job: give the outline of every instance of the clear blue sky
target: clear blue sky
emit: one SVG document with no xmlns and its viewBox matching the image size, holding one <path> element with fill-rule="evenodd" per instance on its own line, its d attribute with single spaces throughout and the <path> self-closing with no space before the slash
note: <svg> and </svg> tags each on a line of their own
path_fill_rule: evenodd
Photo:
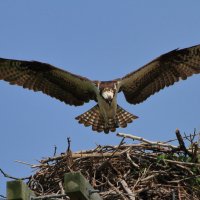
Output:
<svg viewBox="0 0 200 200">
<path fill-rule="evenodd" d="M 6 0 L 0 2 L 0 57 L 28 60 L 36 60 L 46 62 L 69 71 L 92 79 L 105 80 L 110 80 L 121 77 L 138 68 L 160 55 L 176 48 L 182 48 L 192 46 L 200 43 L 200 1 L 172 0 L 164 1 L 156 0 L 152 1 L 116 0 L 80 0 L 66 1 L 38 0 L 32 1 L 20 0 L 16 1 Z M 35 93 L 16 86 L 10 86 L 7 82 L 0 81 L 0 132 L 1 136 L 0 153 L 0 167 L 9 174 L 18 177 L 30 176 L 31 168 L 14 162 L 16 159 L 31 163 L 38 163 L 35 161 L 45 157 L 52 156 L 54 144 L 58 147 L 58 153 L 65 151 L 67 147 L 66 142 L 68 136 L 72 139 L 72 151 L 83 150 L 93 148 L 98 144 L 102 145 L 119 143 L 122 138 L 117 138 L 115 132 L 108 135 L 93 132 L 91 129 L 78 124 L 74 118 L 93 106 L 95 102 L 91 102 L 81 107 L 71 107 L 41 93 Z M 130 133 L 152 140 L 164 141 L 175 137 L 174 131 L 177 127 L 183 132 L 189 133 L 195 129 L 200 130 L 200 120 L 199 116 L 200 110 L 199 102 L 200 98 L 200 75 L 196 75 L 186 81 L 179 83 L 156 94 L 143 103 L 135 106 L 128 104 L 122 94 L 119 95 L 119 105 L 140 118 L 123 130 L 118 128 L 118 132 Z M 0 173 L 0 194 L 5 194 L 5 184 L 7 180 Z"/>
</svg>

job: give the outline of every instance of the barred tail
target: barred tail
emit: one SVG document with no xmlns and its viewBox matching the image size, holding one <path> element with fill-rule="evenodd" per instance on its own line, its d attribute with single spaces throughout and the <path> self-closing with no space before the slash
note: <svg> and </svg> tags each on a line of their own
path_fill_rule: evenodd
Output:
<svg viewBox="0 0 200 200">
<path fill-rule="evenodd" d="M 117 116 L 116 114 L 117 121 L 119 126 L 123 128 L 127 127 L 127 124 L 132 122 L 134 120 L 138 118 L 138 117 L 128 112 L 122 108 L 118 105 L 117 108 Z"/>
<path fill-rule="evenodd" d="M 116 131 L 116 128 L 121 127 L 123 128 L 127 126 L 127 124 L 132 122 L 133 120 L 139 118 L 121 108 L 120 106 L 117 106 L 117 109 L 116 116 L 113 116 L 113 118 L 109 119 L 107 123 L 104 120 L 100 112 L 99 106 L 97 105 L 95 106 L 86 112 L 80 115 L 75 118 L 76 119 L 80 122 L 79 123 L 83 124 L 86 126 L 92 126 L 92 130 L 95 131 L 100 132 L 104 131 L 105 133 L 109 133 L 109 131 L 114 132 Z"/>
<path fill-rule="evenodd" d="M 100 113 L 99 106 L 97 105 L 95 106 L 86 112 L 76 117 L 75 119 L 79 121 L 79 123 L 83 124 L 87 127 L 88 126 L 92 126 L 92 130 L 99 132 L 105 131 L 104 130 L 104 121 Z"/>
</svg>

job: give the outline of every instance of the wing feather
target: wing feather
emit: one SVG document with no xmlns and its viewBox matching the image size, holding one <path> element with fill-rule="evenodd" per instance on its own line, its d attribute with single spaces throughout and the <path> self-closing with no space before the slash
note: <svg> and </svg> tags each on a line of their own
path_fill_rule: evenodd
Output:
<svg viewBox="0 0 200 200">
<path fill-rule="evenodd" d="M 180 80 L 184 80 L 188 77 L 194 74 L 200 73 L 200 45 L 199 45 L 188 48 L 182 49 L 177 49 L 162 55 L 156 59 L 146 65 L 122 78 L 121 81 L 120 91 L 123 91 L 127 101 L 132 104 L 136 104 L 142 102 L 155 93 L 166 87 L 172 85 Z"/>
<path fill-rule="evenodd" d="M 66 104 L 73 105 L 77 106 L 82 105 L 90 100 L 96 100 L 95 90 L 95 86 L 94 82 L 93 82 L 88 79 L 71 73 L 55 67 L 48 64 L 35 61 L 25 61 L 6 59 L 0 58 L 0 80 L 4 80 L 9 82 L 10 84 L 22 86 L 23 87 L 35 91 L 40 91 L 48 95 L 66 103 Z"/>
</svg>

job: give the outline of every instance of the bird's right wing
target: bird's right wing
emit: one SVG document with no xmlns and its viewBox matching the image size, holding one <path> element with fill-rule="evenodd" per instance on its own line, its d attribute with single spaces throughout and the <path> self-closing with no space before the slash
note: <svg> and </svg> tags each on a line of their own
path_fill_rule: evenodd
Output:
<svg viewBox="0 0 200 200">
<path fill-rule="evenodd" d="M 195 46 L 183 49 L 177 49 L 162 55 L 146 65 L 131 73 L 122 78 L 120 82 L 120 90 L 118 91 L 123 91 L 127 101 L 132 104 L 136 104 L 142 102 L 155 93 L 159 91 L 165 87 L 172 85 L 176 82 L 180 80 L 184 80 L 188 77 L 194 74 L 200 73 L 200 45 Z"/>
<path fill-rule="evenodd" d="M 0 58 L 0 80 L 4 80 L 7 81 L 11 84 L 22 86 L 23 88 L 27 88 L 34 91 L 40 91 L 48 95 L 66 103 L 66 104 L 73 105 L 77 106 L 82 105 L 90 100 L 96 100 L 95 89 L 95 83 L 86 78 L 71 73 L 55 67 L 51 65 L 45 63 L 34 61 L 26 61 L 6 59 Z"/>
</svg>

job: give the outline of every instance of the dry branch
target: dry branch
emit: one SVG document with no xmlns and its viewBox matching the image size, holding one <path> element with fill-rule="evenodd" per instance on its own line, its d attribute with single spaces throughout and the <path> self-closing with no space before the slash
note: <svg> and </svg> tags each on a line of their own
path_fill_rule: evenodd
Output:
<svg viewBox="0 0 200 200">
<path fill-rule="evenodd" d="M 197 158 L 199 154 L 199 141 L 195 143 L 195 137 L 182 137 L 178 139 L 179 143 L 177 146 L 164 142 L 154 142 L 140 137 L 127 134 L 118 133 L 118 136 L 124 137 L 118 146 L 102 146 L 98 145 L 95 149 L 85 151 L 81 151 L 73 153 L 70 149 L 70 143 L 68 139 L 68 147 L 66 153 L 57 156 L 49 157 L 40 161 L 35 165 L 23 162 L 36 170 L 27 183 L 32 190 L 38 195 L 64 194 L 63 187 L 63 178 L 65 173 L 73 171 L 80 171 L 90 183 L 95 190 L 99 190 L 99 194 L 106 200 L 114 200 L 112 199 L 127 200 L 152 199 L 156 200 L 180 199 L 191 199 L 196 200 L 200 199 L 200 164 Z M 135 141 L 130 144 L 124 144 L 124 138 L 128 138 Z M 190 141 L 189 148 L 182 142 L 186 139 Z M 195 146 L 195 150 L 191 148 Z"/>
</svg>

